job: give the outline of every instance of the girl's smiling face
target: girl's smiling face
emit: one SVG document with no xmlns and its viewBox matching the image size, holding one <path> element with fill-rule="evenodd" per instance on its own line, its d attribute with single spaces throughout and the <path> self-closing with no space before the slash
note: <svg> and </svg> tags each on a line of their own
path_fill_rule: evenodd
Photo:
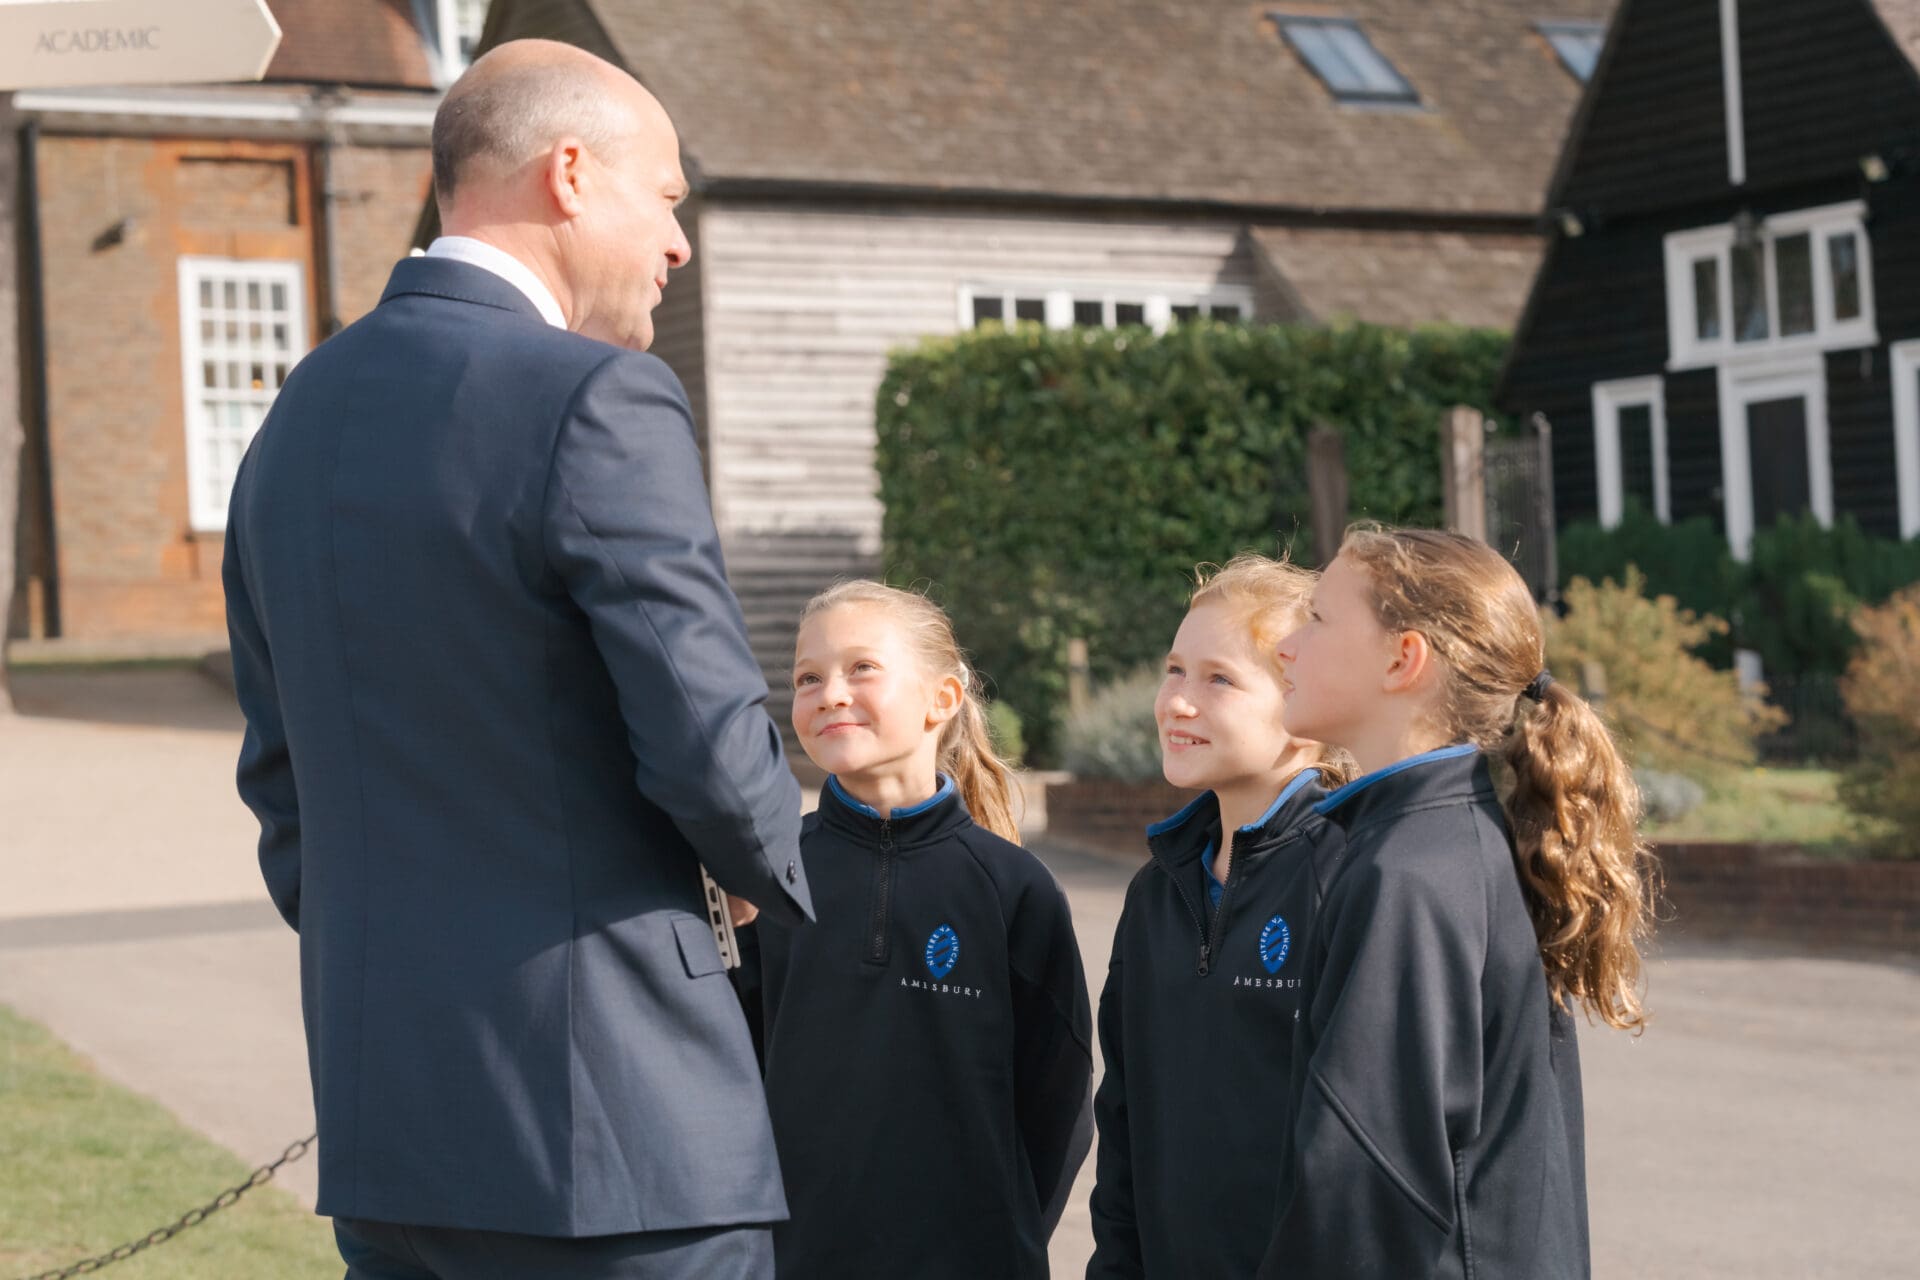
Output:
<svg viewBox="0 0 1920 1280">
<path fill-rule="evenodd" d="M 1177 631 L 1154 707 L 1166 779 L 1178 788 L 1215 790 L 1225 801 L 1230 793 L 1249 792 L 1256 812 L 1272 798 L 1276 775 L 1289 751 L 1289 736 L 1283 725 L 1284 695 L 1272 658 L 1260 651 L 1243 616 L 1225 602 L 1204 601 L 1190 611 Z"/>
<path fill-rule="evenodd" d="M 884 611 L 871 605 L 847 604 L 828 609 L 804 621 L 796 639 L 791 722 L 805 753 L 816 765 L 844 781 L 900 769 L 932 775 L 942 726 L 957 708 L 957 699 L 943 686 L 958 682 L 929 679 L 904 629 Z"/>
</svg>

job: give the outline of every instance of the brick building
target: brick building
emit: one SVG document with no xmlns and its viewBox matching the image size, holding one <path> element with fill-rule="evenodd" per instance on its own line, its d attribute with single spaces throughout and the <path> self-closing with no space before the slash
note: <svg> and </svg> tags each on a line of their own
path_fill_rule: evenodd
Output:
<svg viewBox="0 0 1920 1280">
<path fill-rule="evenodd" d="M 20 267 L 23 449 L 17 589 L 7 634 L 95 639 L 222 636 L 225 622 L 219 575 L 226 494 L 243 449 L 290 365 L 328 333 L 374 306 L 393 262 L 405 254 L 430 181 L 429 132 L 440 90 L 466 63 L 485 11 L 483 0 L 270 0 L 284 38 L 261 84 L 20 92 L 14 99 L 22 171 L 12 217 Z"/>
</svg>

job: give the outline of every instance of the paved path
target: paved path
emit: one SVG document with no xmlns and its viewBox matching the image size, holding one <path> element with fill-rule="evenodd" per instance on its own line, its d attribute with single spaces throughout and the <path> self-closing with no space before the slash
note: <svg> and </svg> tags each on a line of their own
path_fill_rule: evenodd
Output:
<svg viewBox="0 0 1920 1280">
<path fill-rule="evenodd" d="M 104 673 L 25 672 L 15 682 L 25 716 L 0 723 L 0 808 L 7 836 L 0 862 L 0 1000 L 48 1025 L 111 1076 L 149 1094 L 250 1162 L 267 1160 L 311 1125 L 292 936 L 265 903 L 251 858 L 253 827 L 230 787 L 239 720 L 219 688 L 188 671 L 136 670 Z M 1920 967 L 1671 942 L 1651 968 L 1655 1026 L 1641 1041 L 1597 1030 L 1584 1035 L 1595 1274 L 1600 1280 L 1744 1280 L 1913 1277 L 1920 1248 L 1920 1054 Z M 1099 983 L 1128 868 L 1041 846 L 1071 895 L 1090 977 Z M 1053 1246 L 1056 1275 L 1077 1276 L 1090 1247 L 1085 1206 L 1091 1163 Z M 312 1202 L 312 1161 L 285 1171 L 288 1188 Z"/>
</svg>

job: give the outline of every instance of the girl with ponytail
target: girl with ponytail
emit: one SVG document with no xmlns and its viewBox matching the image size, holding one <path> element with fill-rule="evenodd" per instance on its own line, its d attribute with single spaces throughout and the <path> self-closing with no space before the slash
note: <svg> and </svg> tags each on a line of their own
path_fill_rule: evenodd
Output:
<svg viewBox="0 0 1920 1280">
<path fill-rule="evenodd" d="M 1627 765 L 1598 716 L 1546 671 L 1538 613 L 1523 580 L 1499 554 L 1478 541 L 1435 531 L 1355 528 L 1321 578 L 1307 622 L 1280 641 L 1287 733 L 1346 748 L 1362 774 L 1316 806 L 1330 824 L 1315 848 L 1321 900 L 1308 934 L 1277 1218 L 1261 1276 L 1584 1280 L 1589 1274 L 1582 1106 L 1573 1013 L 1636 1031 L 1642 1026 L 1639 945 L 1647 929 L 1647 854 L 1637 835 L 1637 795 Z"/>
<path fill-rule="evenodd" d="M 748 986 L 758 985 L 767 1092 L 791 1215 L 774 1233 L 779 1276 L 1046 1277 L 1048 1241 L 1090 1143 L 1091 1009 L 1065 896 L 1042 863 L 1018 845 L 1010 770 L 993 750 L 978 687 L 944 612 L 923 596 L 862 580 L 836 585 L 807 604 L 796 639 L 792 725 L 807 756 L 830 775 L 801 838 L 818 923 L 793 930 L 763 922 L 747 933 Z"/>
</svg>

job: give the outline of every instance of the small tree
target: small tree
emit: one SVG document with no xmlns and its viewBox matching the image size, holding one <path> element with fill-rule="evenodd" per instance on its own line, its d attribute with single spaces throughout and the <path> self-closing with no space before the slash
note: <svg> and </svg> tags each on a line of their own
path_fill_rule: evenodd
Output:
<svg viewBox="0 0 1920 1280">
<path fill-rule="evenodd" d="M 1620 584 L 1609 578 L 1597 585 L 1585 578 L 1574 578 L 1564 591 L 1565 616 L 1544 619 L 1549 665 L 1559 678 L 1576 681 L 1590 662 L 1605 673 L 1605 697 L 1597 701 L 1600 712 L 1637 762 L 1695 776 L 1722 767 L 1752 764 L 1756 756 L 1755 739 L 1785 723 L 1785 713 L 1766 705 L 1758 690 L 1742 690 L 1735 673 L 1718 671 L 1694 654 L 1728 627 L 1722 619 L 1680 608 L 1672 596 L 1646 597 L 1644 575 L 1629 565 Z"/>
<path fill-rule="evenodd" d="M 1895 856 L 1920 857 L 1920 584 L 1896 593 L 1882 605 L 1856 610 L 1851 622 L 1860 643 L 1841 683 L 1842 693 L 1861 733 L 1859 762 L 1842 777 L 1841 798 L 1859 814 L 1891 822 L 1897 834 L 1882 850 Z"/>
</svg>

